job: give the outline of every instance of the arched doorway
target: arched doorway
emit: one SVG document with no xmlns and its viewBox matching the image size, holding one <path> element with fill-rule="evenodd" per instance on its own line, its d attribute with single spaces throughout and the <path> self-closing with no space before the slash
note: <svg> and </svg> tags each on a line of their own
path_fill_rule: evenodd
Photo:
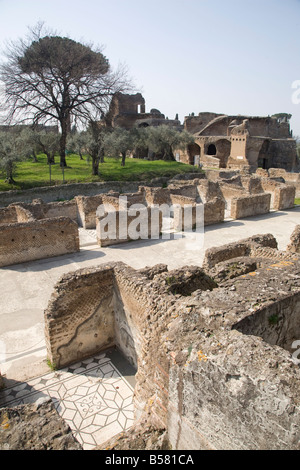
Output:
<svg viewBox="0 0 300 470">
<path fill-rule="evenodd" d="M 231 149 L 231 143 L 229 140 L 225 139 L 221 139 L 216 142 L 216 157 L 219 158 L 220 162 L 220 168 L 226 168 L 228 159 L 230 155 Z"/>
<path fill-rule="evenodd" d="M 210 144 L 207 149 L 207 155 L 215 156 L 217 152 L 215 144 Z"/>
<path fill-rule="evenodd" d="M 199 145 L 195 143 L 188 145 L 188 152 L 189 164 L 198 166 L 200 164 L 200 160 L 201 150 Z"/>
<path fill-rule="evenodd" d="M 270 142 L 269 140 L 265 140 L 262 145 L 258 155 L 257 164 L 258 168 L 267 169 L 268 169 L 272 166 L 271 165 L 269 150 Z"/>
</svg>

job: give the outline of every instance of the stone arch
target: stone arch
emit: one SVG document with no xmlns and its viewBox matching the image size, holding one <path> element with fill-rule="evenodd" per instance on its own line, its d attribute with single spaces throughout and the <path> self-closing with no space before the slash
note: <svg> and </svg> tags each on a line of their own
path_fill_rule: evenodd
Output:
<svg viewBox="0 0 300 470">
<path fill-rule="evenodd" d="M 264 169 L 268 169 L 272 166 L 271 162 L 270 153 L 269 155 L 270 140 L 264 140 L 264 141 L 258 154 L 257 162 L 257 166 L 262 168 Z"/>
<path fill-rule="evenodd" d="M 207 150 L 207 155 L 214 156 L 216 156 L 217 152 L 216 145 L 213 143 L 212 143 L 208 145 Z"/>
<path fill-rule="evenodd" d="M 228 159 L 230 155 L 231 149 L 231 143 L 229 140 L 225 139 L 221 139 L 216 142 L 216 157 L 219 158 L 220 162 L 220 168 L 226 168 Z"/>
<path fill-rule="evenodd" d="M 196 143 L 193 143 L 188 145 L 188 154 L 189 164 L 192 165 L 199 165 L 200 163 L 201 150 L 200 146 Z"/>
</svg>

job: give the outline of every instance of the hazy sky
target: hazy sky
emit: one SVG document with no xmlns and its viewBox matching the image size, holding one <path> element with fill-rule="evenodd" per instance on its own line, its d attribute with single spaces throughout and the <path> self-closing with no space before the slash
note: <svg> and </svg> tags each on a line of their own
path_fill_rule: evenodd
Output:
<svg viewBox="0 0 300 470">
<path fill-rule="evenodd" d="M 146 103 L 146 112 L 155 107 L 172 120 L 177 112 L 182 123 L 185 116 L 193 112 L 209 111 L 226 114 L 269 115 L 280 112 L 292 113 L 291 127 L 295 135 L 300 136 L 300 0 L 145 0 L 51 0 L 47 2 L 40 0 L 0 0 L 0 46 L 5 49 L 5 41 L 26 36 L 29 27 L 43 20 L 49 28 L 54 29 L 62 36 L 67 35 L 73 39 L 103 45 L 105 54 L 114 68 L 120 63 L 126 63 L 137 89 L 143 93 Z M 291 100 L 297 91 L 291 87 L 294 82 L 299 89 L 297 99 Z"/>
</svg>

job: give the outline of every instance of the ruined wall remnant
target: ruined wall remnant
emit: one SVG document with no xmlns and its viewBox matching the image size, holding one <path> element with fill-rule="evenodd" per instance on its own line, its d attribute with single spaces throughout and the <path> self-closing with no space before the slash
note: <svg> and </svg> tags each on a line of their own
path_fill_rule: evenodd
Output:
<svg viewBox="0 0 300 470">
<path fill-rule="evenodd" d="M 294 253 L 300 253 L 300 225 L 297 225 L 294 230 L 291 236 L 290 241 L 290 242 L 287 247 L 287 251 Z"/>
<path fill-rule="evenodd" d="M 100 350 L 108 348 L 114 344 L 114 326 L 112 290 L 113 283 L 112 268 L 104 266 L 98 269 L 85 269 L 63 276 L 57 284 L 45 314 L 45 323 L 46 341 L 49 359 L 54 366 L 58 368 L 94 354 Z"/>
<path fill-rule="evenodd" d="M 264 194 L 260 194 L 242 197 L 233 198 L 231 201 L 231 217 L 234 219 L 238 219 L 255 215 L 263 214 L 268 213 L 270 209 L 271 195 L 266 193 Z"/>
<path fill-rule="evenodd" d="M 251 256 L 251 254 L 258 246 L 271 248 L 277 250 L 277 242 L 275 238 L 272 234 L 264 234 L 262 235 L 258 235 L 245 239 L 240 240 L 239 242 L 235 242 L 223 245 L 219 247 L 214 247 L 206 250 L 205 255 L 203 262 L 203 268 L 209 270 L 218 264 L 231 259 L 235 258 L 239 258 L 247 256 Z"/>
<path fill-rule="evenodd" d="M 131 198 L 126 199 L 126 201 L 120 200 L 114 197 L 110 197 L 103 198 L 103 204 L 101 210 L 98 209 L 96 216 L 96 223 L 97 241 L 99 245 L 103 247 L 127 242 L 131 240 L 150 239 L 159 239 L 162 227 L 163 213 L 158 207 L 145 205 L 139 202 L 141 199 L 144 203 L 144 194 L 140 193 L 139 195 L 135 195 Z"/>
<path fill-rule="evenodd" d="M 51 398 L 39 403 L 19 405 L 13 408 L 0 408 L 0 422 L 6 424 L 0 427 L 0 450 L 18 451 L 31 450 L 82 450 L 82 447 L 73 435 L 70 428 L 56 410 Z"/>
<path fill-rule="evenodd" d="M 0 244 L 1 248 L 0 257 L 0 266 L 5 266 L 64 254 L 79 251 L 78 225 L 67 218 L 59 217 L 58 218 L 39 220 L 35 220 L 23 223 L 16 223 L 0 226 Z"/>
<path fill-rule="evenodd" d="M 120 192 L 118 184 L 114 190 L 89 196 L 77 196 L 71 201 L 45 203 L 40 199 L 35 199 L 30 202 L 19 202 L 0 209 L 0 224 L 1 230 L 0 247 L 3 242 L 3 262 L 16 263 L 77 251 L 78 225 L 86 229 L 96 229 L 99 246 L 107 246 L 132 240 L 149 239 L 159 239 L 163 225 L 163 217 L 173 218 L 175 230 L 189 230 L 223 222 L 227 218 L 239 219 L 251 216 L 268 213 L 270 209 L 277 210 L 293 208 L 296 193 L 295 178 L 286 183 L 282 176 L 288 179 L 288 173 L 281 171 L 273 178 L 267 177 L 265 172 L 254 175 L 244 172 L 221 170 L 216 171 L 210 170 L 204 175 L 196 173 L 174 177 L 166 182 L 166 187 L 138 185 L 136 192 Z M 67 218 L 73 223 L 73 246 L 70 237 L 68 242 L 60 235 L 68 233 L 62 229 L 53 246 L 49 242 L 57 224 L 56 219 L 60 217 Z M 26 227 L 20 225 L 20 229 L 25 233 L 25 248 L 21 250 L 22 256 L 5 257 L 4 253 L 9 253 L 15 249 L 16 243 L 11 230 L 17 231 L 17 225 L 32 223 Z M 38 222 L 54 220 L 49 235 L 30 234 L 31 229 Z M 30 246 L 25 257 L 24 253 L 30 239 Z M 62 245 L 58 247 L 58 240 L 62 240 Z M 191 217 L 187 214 L 191 207 Z M 185 221 L 191 219 L 186 226 Z M 10 239 L 11 247 L 7 247 Z M 46 242 L 44 248 L 42 241 Z"/>
<path fill-rule="evenodd" d="M 162 265 L 137 271 L 121 263 L 70 273 L 58 283 L 45 315 L 48 354 L 58 358 L 59 366 L 69 361 L 76 361 L 88 353 L 89 348 L 101 350 L 106 347 L 103 333 L 98 344 L 95 333 L 100 332 L 104 318 L 109 328 L 109 343 L 116 345 L 137 369 L 134 399 L 138 423 L 148 423 L 145 429 L 165 430 L 166 447 L 176 450 L 211 449 L 299 449 L 300 408 L 297 397 L 300 384 L 300 370 L 292 355 L 295 338 L 300 334 L 299 314 L 300 302 L 300 257 L 295 253 L 277 251 L 277 240 L 271 235 L 257 235 L 233 244 L 207 251 L 203 268 L 188 266 L 170 271 Z M 103 290 L 111 300 L 99 314 Z M 89 311 L 80 316 L 84 299 L 89 303 Z"/>
<path fill-rule="evenodd" d="M 96 214 L 97 208 L 101 205 L 103 200 L 102 195 L 97 195 L 93 196 L 76 196 L 77 208 L 77 217 L 79 225 L 86 229 L 96 229 Z"/>
<path fill-rule="evenodd" d="M 289 123 L 279 121 L 276 116 L 269 117 L 237 116 L 218 115 L 213 113 L 199 113 L 199 116 L 186 116 L 183 127 L 194 135 L 195 143 L 198 147 L 199 163 L 205 168 L 223 168 L 256 170 L 259 166 L 263 169 L 276 168 L 282 168 L 288 172 L 299 171 L 299 164 L 297 153 L 296 142 L 291 133 Z M 178 153 L 181 162 L 191 164 L 195 164 L 190 157 L 188 148 Z"/>
<path fill-rule="evenodd" d="M 9 206 L 11 207 L 4 208 L 0 208 L 0 225 L 4 225 L 13 223 L 17 223 L 18 221 L 16 210 L 14 206 Z"/>
<path fill-rule="evenodd" d="M 300 197 L 300 173 L 298 172 L 292 172 L 294 173 L 289 172 L 282 168 L 270 168 L 267 173 L 267 177 L 276 179 L 278 178 L 285 183 L 285 184 L 294 186 L 296 188 L 296 192 L 295 197 L 298 198 Z"/>
</svg>

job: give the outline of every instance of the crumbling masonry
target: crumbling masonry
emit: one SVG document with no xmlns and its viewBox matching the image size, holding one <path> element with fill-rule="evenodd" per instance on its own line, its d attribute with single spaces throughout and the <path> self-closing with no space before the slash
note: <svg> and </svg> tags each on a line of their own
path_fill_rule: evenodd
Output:
<svg viewBox="0 0 300 470">
<path fill-rule="evenodd" d="M 300 372 L 296 357 L 295 341 L 300 338 L 300 254 L 293 251 L 279 252 L 273 235 L 258 235 L 239 242 L 208 250 L 202 268 L 189 266 L 170 272 L 164 264 L 137 271 L 120 262 L 77 271 L 62 277 L 56 286 L 45 315 L 47 345 L 49 358 L 58 368 L 113 345 L 117 346 L 137 370 L 135 392 L 136 424 L 138 431 L 165 430 L 169 447 L 176 449 L 299 449 L 300 406 L 298 398 L 300 382 Z M 126 435 L 104 445 L 119 448 Z M 134 427 L 128 434 L 134 436 Z"/>
<path fill-rule="evenodd" d="M 163 446 L 174 449 L 299 449 L 300 408 L 298 399 L 300 380 L 299 358 L 300 319 L 300 226 L 296 226 L 286 252 L 277 250 L 277 242 L 272 235 L 259 235 L 224 246 L 207 250 L 202 268 L 190 266 L 171 271 L 163 264 L 137 271 L 119 262 L 76 271 L 63 276 L 56 285 L 45 314 L 45 331 L 48 358 L 54 367 L 60 368 L 112 347 L 117 347 L 137 371 L 134 398 L 137 423 L 128 433 L 104 444 L 104 448 L 121 448 L 137 435 L 158 436 Z M 221 222 L 227 217 L 237 218 L 293 207 L 297 187 L 294 183 L 261 171 L 256 174 L 223 170 L 178 177 L 164 183 L 138 187 L 138 192 L 126 193 L 128 207 L 136 203 L 145 205 L 146 210 L 157 204 L 203 205 L 205 225 Z M 71 201 L 43 203 L 40 199 L 29 203 L 15 203 L 1 209 L 0 243 L 2 248 L 0 262 L 2 266 L 17 262 L 57 255 L 79 250 L 78 225 L 88 228 L 97 228 L 99 245 L 104 244 L 102 218 L 96 210 L 101 203 L 109 213 L 109 207 L 117 208 L 120 192 L 113 191 L 89 196 L 78 196 Z"/>
<path fill-rule="evenodd" d="M 294 207 L 295 196 L 299 195 L 300 181 L 288 176 L 293 175 L 282 170 L 278 176 L 275 170 L 263 173 L 259 171 L 253 174 L 247 172 L 226 170 L 209 170 L 204 173 L 196 172 L 164 181 L 155 181 L 146 186 L 137 183 L 137 192 L 121 192 L 117 190 L 86 196 L 76 196 L 70 201 L 44 203 L 40 198 L 28 203 L 16 202 L 0 209 L 0 266 L 3 266 L 75 252 L 80 250 L 78 227 L 97 230 L 97 237 L 99 246 L 107 246 L 128 241 L 131 235 L 120 237 L 121 228 L 120 221 L 126 219 L 126 227 L 139 216 L 144 218 L 147 222 L 146 234 L 140 233 L 139 238 L 159 238 L 163 221 L 163 207 L 178 208 L 170 214 L 174 221 L 174 229 L 181 231 L 184 227 L 184 220 L 181 215 L 181 209 L 190 206 L 192 214 L 192 227 L 197 223 L 197 208 L 203 207 L 203 222 L 205 226 L 220 223 L 229 218 L 236 219 L 267 213 L 271 210 L 282 210 Z M 113 236 L 109 231 L 107 220 L 108 215 L 115 217 L 116 230 Z M 158 220 L 155 237 L 151 231 L 153 219 Z M 130 208 L 137 208 L 136 212 L 130 213 Z M 97 210 L 102 206 L 102 212 Z"/>
</svg>

